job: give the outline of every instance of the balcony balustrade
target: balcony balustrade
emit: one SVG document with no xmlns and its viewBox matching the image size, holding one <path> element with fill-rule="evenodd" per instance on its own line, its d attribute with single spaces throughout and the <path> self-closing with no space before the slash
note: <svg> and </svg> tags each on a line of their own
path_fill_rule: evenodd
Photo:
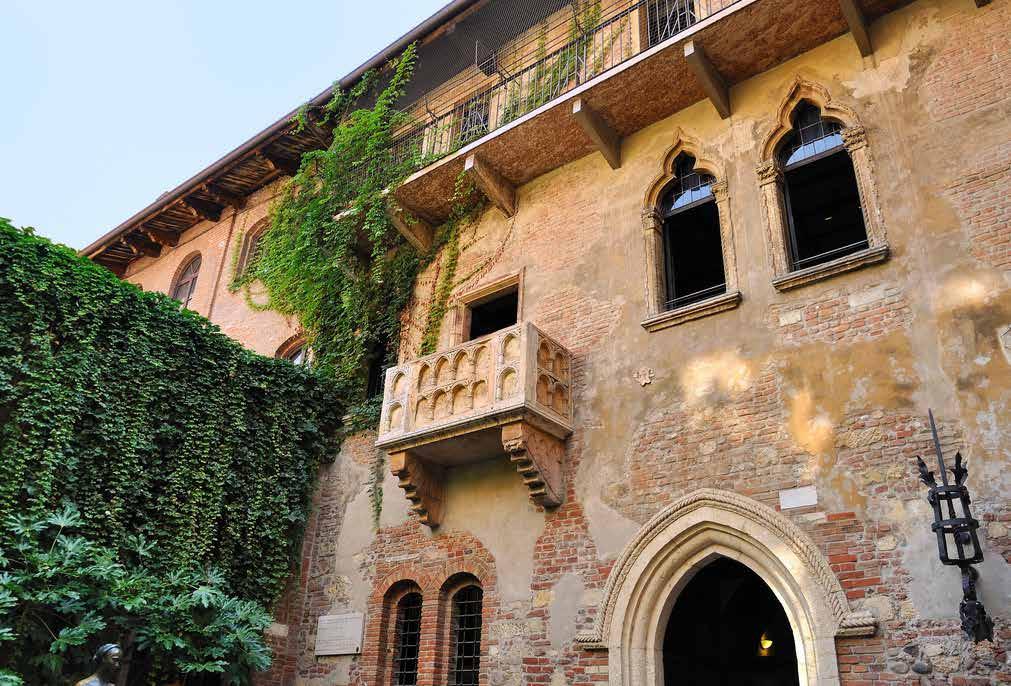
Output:
<svg viewBox="0 0 1011 686">
<path fill-rule="evenodd" d="M 533 501 L 544 507 L 558 506 L 563 500 L 562 466 L 565 439 L 572 433 L 571 353 L 528 321 L 387 370 L 377 446 L 389 452 L 391 468 L 422 522 L 434 527 L 441 521 L 444 502 L 444 476 L 447 468 L 509 456 L 521 475 Z"/>
</svg>

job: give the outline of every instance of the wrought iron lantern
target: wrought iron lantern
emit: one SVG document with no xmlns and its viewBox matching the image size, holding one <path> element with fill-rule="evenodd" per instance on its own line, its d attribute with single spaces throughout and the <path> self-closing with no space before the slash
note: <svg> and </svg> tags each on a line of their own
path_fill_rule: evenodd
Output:
<svg viewBox="0 0 1011 686">
<path fill-rule="evenodd" d="M 993 639 L 993 622 L 977 597 L 975 583 L 979 574 L 973 566 L 984 560 L 977 532 L 980 523 L 973 518 L 970 509 L 971 499 L 965 483 L 968 472 L 963 466 L 961 453 L 956 451 L 954 467 L 950 469 L 955 483 L 950 484 L 932 411 L 928 411 L 933 440 L 942 484 L 937 483 L 934 472 L 929 470 L 921 457 L 917 457 L 920 478 L 929 488 L 927 499 L 933 510 L 934 521 L 931 528 L 936 533 L 939 556 L 942 564 L 956 566 L 961 569 L 963 598 L 960 604 L 960 618 L 963 631 L 976 642 Z"/>
</svg>

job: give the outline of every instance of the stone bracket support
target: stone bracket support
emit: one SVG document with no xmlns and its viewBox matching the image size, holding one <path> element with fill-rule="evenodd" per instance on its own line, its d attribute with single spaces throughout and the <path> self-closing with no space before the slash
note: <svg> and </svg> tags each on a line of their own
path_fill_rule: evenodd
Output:
<svg viewBox="0 0 1011 686">
<path fill-rule="evenodd" d="M 581 98 L 576 98 L 572 104 L 572 115 L 574 119 L 580 126 L 606 160 L 613 170 L 621 167 L 621 139 L 601 117 Z"/>
<path fill-rule="evenodd" d="M 873 53 L 873 49 L 865 16 L 856 0 L 840 0 L 840 8 L 862 56 L 867 57 Z"/>
<path fill-rule="evenodd" d="M 434 229 L 428 222 L 405 209 L 394 200 L 390 199 L 386 206 L 386 214 L 393 225 L 406 240 L 421 253 L 426 253 L 430 251 L 433 243 Z"/>
<path fill-rule="evenodd" d="M 558 507 L 564 500 L 564 479 L 562 467 L 565 451 L 565 446 L 562 440 L 539 429 L 526 422 L 520 421 L 504 425 L 501 431 L 502 444 L 527 486 L 531 500 L 541 507 Z"/>
<path fill-rule="evenodd" d="M 477 187 L 489 200 L 496 207 L 508 217 L 513 217 L 517 210 L 516 188 L 497 171 L 491 167 L 475 154 L 471 154 L 465 159 L 464 171 Z"/>
<path fill-rule="evenodd" d="M 443 468 L 426 462 L 409 451 L 394 452 L 389 455 L 391 472 L 399 478 L 399 485 L 411 503 L 411 511 L 417 515 L 422 523 L 430 527 L 437 527 L 442 521 L 445 502 L 445 477 Z"/>
<path fill-rule="evenodd" d="M 721 118 L 726 119 L 731 115 L 731 110 L 729 90 L 725 81 L 722 76 L 709 60 L 701 45 L 696 44 L 693 39 L 684 44 L 684 56 L 690 69 L 698 80 L 708 98 L 714 106 Z"/>
</svg>

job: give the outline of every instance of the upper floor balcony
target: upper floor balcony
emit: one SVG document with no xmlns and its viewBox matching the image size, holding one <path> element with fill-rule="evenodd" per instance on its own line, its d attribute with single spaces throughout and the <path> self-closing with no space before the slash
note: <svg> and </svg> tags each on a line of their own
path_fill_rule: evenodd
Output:
<svg viewBox="0 0 1011 686">
<path fill-rule="evenodd" d="M 444 498 L 444 471 L 451 467 L 508 456 L 517 467 L 534 501 L 543 506 L 557 506 L 563 499 L 562 465 L 565 439 L 572 433 L 571 353 L 532 324 L 525 322 L 387 370 L 377 446 L 389 452 L 391 465 L 421 521 L 433 527 L 441 521 Z"/>
</svg>

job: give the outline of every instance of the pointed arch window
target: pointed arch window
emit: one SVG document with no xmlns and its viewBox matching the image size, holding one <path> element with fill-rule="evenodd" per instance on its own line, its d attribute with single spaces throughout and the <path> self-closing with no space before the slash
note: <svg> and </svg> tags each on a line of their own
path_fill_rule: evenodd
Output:
<svg viewBox="0 0 1011 686">
<path fill-rule="evenodd" d="M 824 119 L 819 107 L 804 101 L 795 110 L 793 116 L 794 129 L 784 142 L 778 156 L 784 175 L 784 191 L 789 229 L 790 266 L 795 271 L 822 264 L 866 249 L 869 244 L 854 167 L 845 147 L 841 127 L 838 123 Z"/>
<path fill-rule="evenodd" d="M 727 292 L 724 268 L 719 216 L 712 187 L 716 179 L 707 173 L 695 170 L 696 159 L 682 152 L 677 158 L 674 166 L 675 176 L 662 201 L 665 291 L 664 310 L 671 310 L 698 302 Z"/>
<path fill-rule="evenodd" d="M 397 604 L 394 657 L 393 662 L 393 686 L 415 686 L 418 682 L 418 668 L 420 649 L 422 601 L 421 593 L 413 592 L 402 596 Z"/>
<path fill-rule="evenodd" d="M 452 598 L 451 629 L 452 648 L 448 682 L 450 686 L 475 686 L 479 683 L 483 608 L 483 590 L 477 585 L 468 585 L 457 591 Z"/>
<path fill-rule="evenodd" d="M 890 253 L 878 206 L 872 159 L 865 131 L 852 108 L 833 102 L 826 88 L 814 83 L 797 80 L 780 107 L 776 124 L 763 144 L 762 161 L 756 170 L 762 191 L 768 244 L 771 248 L 774 287 L 783 292 L 839 274 L 885 261 Z"/>
<path fill-rule="evenodd" d="M 196 255 L 191 259 L 181 271 L 171 292 L 171 296 L 180 302 L 184 307 L 189 308 L 195 291 L 201 265 L 201 259 L 200 255 Z"/>
</svg>

